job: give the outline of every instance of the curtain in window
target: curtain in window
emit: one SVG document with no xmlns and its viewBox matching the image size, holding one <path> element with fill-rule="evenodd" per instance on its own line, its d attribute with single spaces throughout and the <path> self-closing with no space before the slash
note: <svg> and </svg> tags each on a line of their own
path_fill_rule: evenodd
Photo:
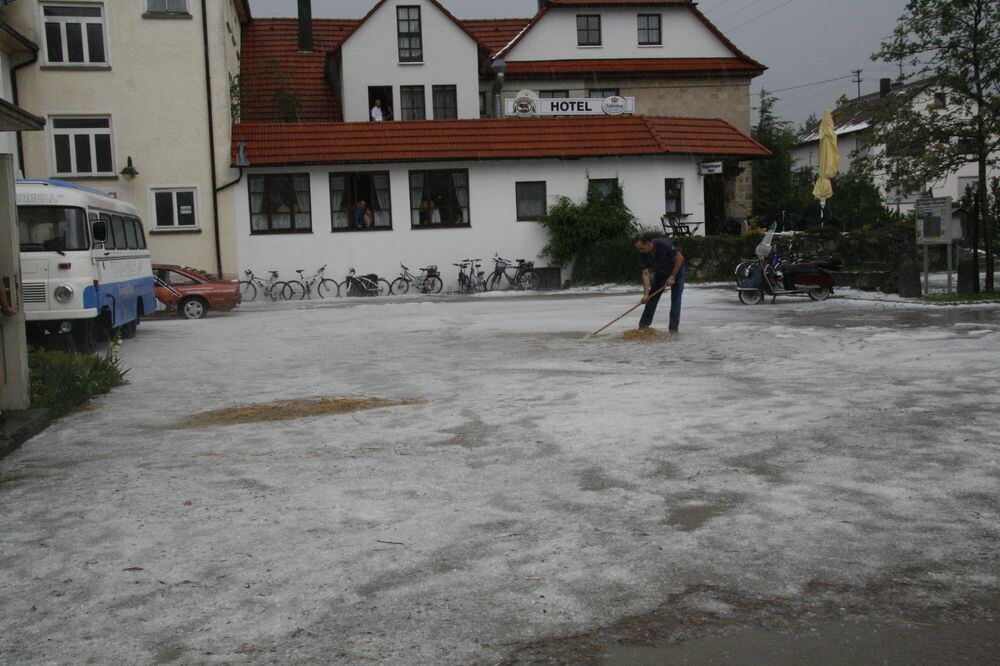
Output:
<svg viewBox="0 0 1000 666">
<path fill-rule="evenodd" d="M 419 172 L 410 172 L 410 179 L 411 220 L 411 226 L 419 226 L 420 222 L 420 207 L 423 199 L 424 187 L 424 174 Z"/>
<path fill-rule="evenodd" d="M 336 229 L 348 228 L 348 214 L 344 207 L 344 196 L 346 189 L 346 177 L 342 176 L 332 176 L 330 181 L 331 193 L 332 227 Z"/>
<path fill-rule="evenodd" d="M 267 217 L 263 210 L 263 206 L 265 186 L 265 182 L 263 177 L 251 177 L 249 181 L 251 214 L 251 229 L 254 231 L 262 231 L 267 229 Z"/>
<path fill-rule="evenodd" d="M 294 196 L 294 200 L 296 213 L 295 218 L 295 229 L 311 229 L 311 211 L 309 181 L 309 176 L 297 176 L 293 178 Z"/>
<path fill-rule="evenodd" d="M 391 226 L 390 195 L 389 192 L 389 178 L 388 174 L 382 173 L 377 173 L 372 176 L 372 181 L 376 208 L 374 216 L 374 225 L 377 227 L 386 227 Z"/>
<path fill-rule="evenodd" d="M 469 211 L 468 174 L 464 171 L 456 171 L 452 173 L 452 180 L 454 187 L 455 195 L 461 209 L 462 215 L 461 224 L 469 224 Z"/>
</svg>

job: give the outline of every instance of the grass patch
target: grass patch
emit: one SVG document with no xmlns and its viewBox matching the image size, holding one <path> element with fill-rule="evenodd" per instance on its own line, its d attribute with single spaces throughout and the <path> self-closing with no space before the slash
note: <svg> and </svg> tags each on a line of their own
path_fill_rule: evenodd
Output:
<svg viewBox="0 0 1000 666">
<path fill-rule="evenodd" d="M 952 304 L 977 303 L 1000 302 L 1000 292 L 993 291 L 974 294 L 933 294 L 920 297 L 920 300 L 930 303 Z"/>
<path fill-rule="evenodd" d="M 111 344 L 105 356 L 73 353 L 59 350 L 30 349 L 28 355 L 31 407 L 48 409 L 56 416 L 63 416 L 95 396 L 108 393 L 112 389 L 127 383 L 123 376 L 128 372 L 122 369 L 120 362 L 116 355 L 116 344 Z"/>
</svg>

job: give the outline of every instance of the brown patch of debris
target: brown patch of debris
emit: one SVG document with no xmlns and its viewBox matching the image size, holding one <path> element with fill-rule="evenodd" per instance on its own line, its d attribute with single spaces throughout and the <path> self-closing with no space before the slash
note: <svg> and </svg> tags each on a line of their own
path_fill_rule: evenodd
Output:
<svg viewBox="0 0 1000 666">
<path fill-rule="evenodd" d="M 664 339 L 665 335 L 662 331 L 651 327 L 644 328 L 632 329 L 625 331 L 621 337 L 626 341 L 636 341 L 647 342 L 658 341 Z"/>
<path fill-rule="evenodd" d="M 203 428 L 262 422 L 285 421 L 331 414 L 342 414 L 394 406 L 423 404 L 425 401 L 417 399 L 392 400 L 373 397 L 349 398 L 324 397 L 298 400 L 284 400 L 210 411 L 195 415 L 179 426 L 183 428 Z"/>
</svg>

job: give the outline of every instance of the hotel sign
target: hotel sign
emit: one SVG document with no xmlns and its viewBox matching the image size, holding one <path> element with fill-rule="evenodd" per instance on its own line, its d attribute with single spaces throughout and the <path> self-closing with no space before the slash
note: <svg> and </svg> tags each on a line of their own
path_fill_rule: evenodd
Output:
<svg viewBox="0 0 1000 666">
<path fill-rule="evenodd" d="M 615 116 L 635 113 L 635 98 L 615 96 L 604 98 L 541 98 L 532 91 L 520 91 L 516 98 L 506 100 L 505 112 L 507 116 L 529 117 L 534 116 L 579 116 L 608 115 Z"/>
</svg>

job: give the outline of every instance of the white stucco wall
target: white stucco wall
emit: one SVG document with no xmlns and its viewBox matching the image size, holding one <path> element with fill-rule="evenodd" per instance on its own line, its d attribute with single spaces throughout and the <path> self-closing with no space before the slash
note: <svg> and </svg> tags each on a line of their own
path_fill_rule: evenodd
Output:
<svg viewBox="0 0 1000 666">
<path fill-rule="evenodd" d="M 686 8 L 664 8 L 646 7 L 623 9 L 593 7 L 552 9 L 504 57 L 507 61 L 631 58 L 723 58 L 735 55 Z M 601 18 L 601 47 L 582 47 L 577 45 L 576 14 L 599 14 Z M 639 14 L 662 14 L 662 46 L 638 46 L 637 16 Z"/>
<path fill-rule="evenodd" d="M 10 74 L 10 59 L 7 53 L 0 51 L 0 98 L 12 103 L 12 94 Z M 10 154 L 14 155 L 15 169 L 16 171 L 16 134 L 12 132 L 0 132 L 0 154 Z"/>
<path fill-rule="evenodd" d="M 115 172 L 123 170 L 130 155 L 139 174 L 134 180 L 120 176 L 70 179 L 114 194 L 138 207 L 148 233 L 155 224 L 151 193 L 154 188 L 195 187 L 199 231 L 149 233 L 149 242 L 154 261 L 186 264 L 214 271 L 216 267 L 208 124 L 200 0 L 189 0 L 190 18 L 155 19 L 142 17 L 145 4 L 142 0 L 103 1 L 109 67 L 101 69 L 78 69 L 45 65 L 45 42 L 37 0 L 21 0 L 3 9 L 5 17 L 17 30 L 41 46 L 40 62 L 17 72 L 21 107 L 50 121 L 44 132 L 24 133 L 25 176 L 39 179 L 56 176 L 50 128 L 53 115 L 110 115 L 112 120 L 112 146 Z M 229 0 L 207 2 L 210 49 L 216 169 L 220 185 L 235 177 L 236 172 L 228 169 L 231 135 L 228 75 L 237 72 L 240 25 Z M 236 251 L 230 246 L 230 259 Z"/>
<path fill-rule="evenodd" d="M 400 118 L 400 86 L 425 85 L 426 118 L 433 118 L 432 85 L 456 85 L 459 118 L 479 118 L 478 47 L 474 40 L 432 3 L 425 0 L 391 0 L 379 8 L 342 46 L 343 108 L 345 121 L 365 121 L 369 120 L 368 91 L 369 86 L 392 86 L 395 117 Z M 396 5 L 420 6 L 423 55 L 423 63 L 400 63 L 398 58 Z"/>
<path fill-rule="evenodd" d="M 547 232 L 537 223 L 516 221 L 515 181 L 546 181 L 549 206 L 561 194 L 579 202 L 585 197 L 589 179 L 618 178 L 623 187 L 627 205 L 644 226 L 658 231 L 664 208 L 664 178 L 684 178 L 684 206 L 692 221 L 704 221 L 703 184 L 694 158 L 654 158 L 523 161 L 516 162 L 396 164 L 359 170 L 389 170 L 394 229 L 387 231 L 331 232 L 329 173 L 333 171 L 352 171 L 353 167 L 253 170 L 257 173 L 310 173 L 312 216 L 312 234 L 250 235 L 248 190 L 245 181 L 239 186 L 236 199 L 240 272 L 247 267 L 265 278 L 267 270 L 279 270 L 283 279 L 296 278 L 295 269 L 305 269 L 309 275 L 322 264 L 329 264 L 327 276 L 342 281 L 350 266 L 363 273 L 375 272 L 390 280 L 399 274 L 399 263 L 405 263 L 412 270 L 428 264 L 438 264 L 447 287 L 456 280 L 457 270 L 451 264 L 467 257 L 481 257 L 487 270 L 493 265 L 488 260 L 496 253 L 511 259 L 535 259 L 538 267 L 548 265 L 538 254 L 548 239 Z M 457 229 L 411 228 L 409 178 L 410 169 L 468 168 L 470 188 L 470 227 Z"/>
</svg>

